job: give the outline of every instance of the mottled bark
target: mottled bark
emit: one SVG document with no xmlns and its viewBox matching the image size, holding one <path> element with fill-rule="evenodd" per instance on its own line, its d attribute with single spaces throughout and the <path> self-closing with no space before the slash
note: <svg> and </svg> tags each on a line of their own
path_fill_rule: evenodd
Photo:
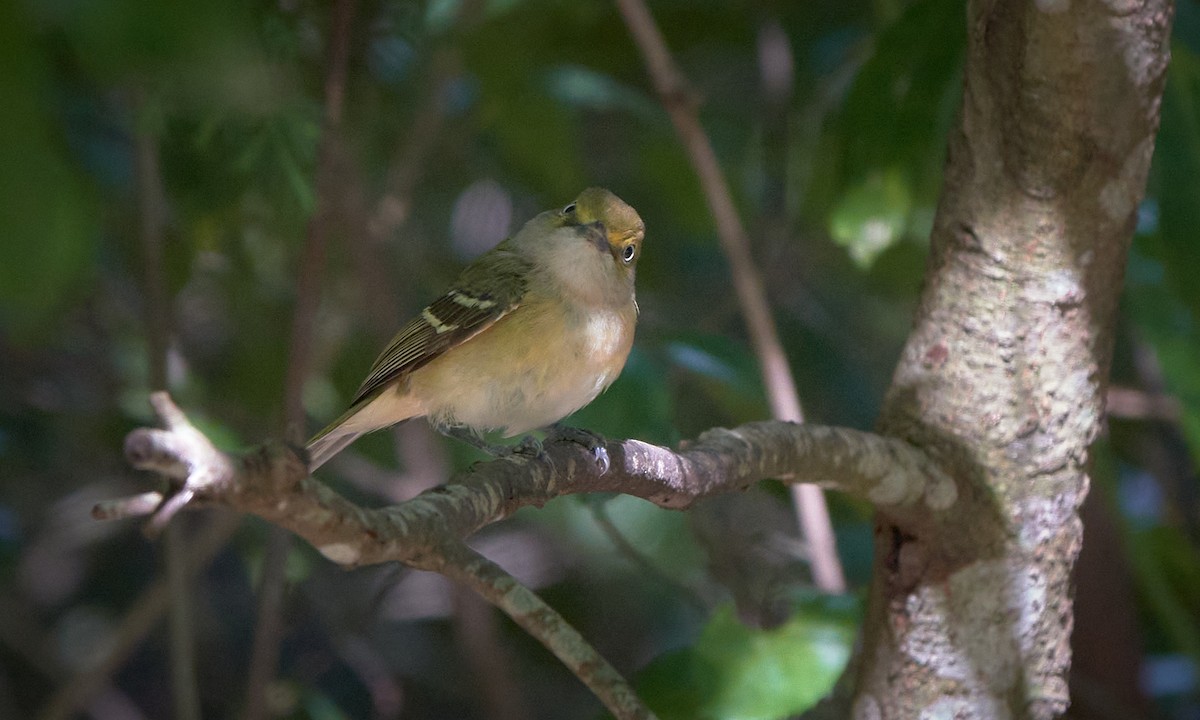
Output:
<svg viewBox="0 0 1200 720">
<path fill-rule="evenodd" d="M 304 453 L 280 442 L 236 458 L 216 449 L 162 392 L 151 398 L 164 429 L 137 429 L 126 438 L 126 453 L 133 466 L 157 471 L 174 481 L 172 496 L 150 493 L 98 505 L 93 513 L 100 518 L 155 514 L 149 528 L 159 528 L 182 507 L 215 503 L 257 515 L 304 538 L 329 559 L 346 566 L 395 561 L 445 574 L 464 582 L 499 607 L 563 661 L 620 720 L 649 720 L 654 717 L 615 670 L 551 608 L 495 565 L 469 550 L 461 539 L 526 505 L 539 505 L 558 496 L 578 492 L 618 491 L 643 497 L 664 507 L 682 509 L 705 496 L 742 489 L 769 476 L 798 482 L 815 482 L 870 501 L 902 518 L 914 518 L 955 506 L 960 494 L 954 482 L 919 451 L 903 441 L 852 430 L 782 422 L 765 422 L 706 432 L 680 453 L 633 440 L 605 444 L 610 463 L 599 464 L 589 449 L 566 440 L 549 444 L 536 456 L 521 454 L 481 465 L 404 503 L 375 510 L 356 505 L 309 475 Z"/>
<path fill-rule="evenodd" d="M 772 476 L 818 484 L 866 499 L 877 508 L 875 569 L 862 643 L 835 694 L 812 713 L 813 717 L 898 718 L 1055 718 L 1066 709 L 1072 618 L 1070 574 L 1081 543 L 1080 507 L 1087 491 L 1088 450 L 1100 427 L 1116 304 L 1157 127 L 1171 13 L 1168 2 L 976 1 L 969 6 L 969 44 L 960 124 L 952 136 L 922 301 L 881 415 L 878 434 L 773 421 L 706 433 L 677 452 L 634 441 L 608 444 L 613 468 L 602 474 L 584 448 L 556 442 L 540 458 L 516 457 L 487 464 L 400 505 L 373 510 L 354 505 L 308 475 L 301 456 L 279 444 L 237 459 L 219 452 L 161 395 L 154 401 L 167 430 L 135 430 L 126 445 L 133 463 L 174 477 L 178 489 L 170 499 L 154 494 L 101 505 L 98 515 L 156 514 L 155 528 L 186 504 L 215 502 L 258 515 L 300 534 L 333 561 L 347 565 L 395 560 L 477 582 L 481 592 L 533 631 L 603 697 L 618 717 L 646 717 L 623 683 L 572 634 L 549 629 L 557 617 L 499 573 L 463 556 L 462 538 L 518 509 L 573 492 L 620 491 L 674 508 Z"/>
<path fill-rule="evenodd" d="M 959 494 L 955 484 L 920 452 L 903 441 L 849 429 L 774 421 L 751 423 L 731 429 L 711 429 L 678 452 L 635 440 L 606 443 L 610 466 L 601 470 L 589 450 L 568 440 L 550 443 L 539 456 L 517 453 L 507 458 L 476 466 L 404 503 L 375 509 L 358 506 L 308 474 L 304 457 L 285 443 L 272 443 L 238 458 L 219 451 L 187 419 L 164 392 L 151 396 L 164 429 L 138 429 L 127 436 L 125 452 L 133 466 L 159 472 L 177 482 L 175 494 L 168 498 L 150 493 L 97 505 L 94 515 L 109 518 L 156 513 L 150 527 L 161 525 L 170 514 L 187 505 L 218 504 L 261 517 L 301 536 L 334 562 L 348 566 L 397 561 L 419 568 L 441 571 L 461 539 L 525 506 L 539 506 L 561 495 L 592 492 L 618 492 L 641 497 L 669 509 L 685 509 L 703 497 L 741 490 L 762 479 L 777 477 L 793 482 L 813 482 L 870 502 L 904 519 L 954 507 Z"/>
<path fill-rule="evenodd" d="M 1088 450 L 1100 427 L 1116 309 L 1128 249 L 1151 158 L 1167 61 L 1171 5 L 1164 0 L 1137 3 L 974 1 L 969 5 L 969 44 L 960 124 L 952 136 L 921 302 L 879 423 L 881 434 L 907 440 L 941 463 L 960 489 L 959 502 L 950 510 L 904 519 L 882 510 L 876 520 L 876 560 L 863 647 L 840 693 L 842 709 L 857 718 L 1054 718 L 1067 707 L 1072 617 L 1070 574 L 1082 540 L 1079 510 L 1088 487 Z"/>
</svg>

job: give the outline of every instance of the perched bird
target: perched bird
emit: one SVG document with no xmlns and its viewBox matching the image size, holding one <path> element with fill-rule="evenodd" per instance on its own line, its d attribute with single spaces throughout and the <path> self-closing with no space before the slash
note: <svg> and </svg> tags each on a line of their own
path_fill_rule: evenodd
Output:
<svg viewBox="0 0 1200 720">
<path fill-rule="evenodd" d="M 451 289 L 406 324 L 378 357 L 346 412 L 309 441 L 310 470 L 315 470 L 361 435 L 422 415 L 438 430 L 494 452 L 482 439 L 483 431 L 502 430 L 506 438 L 550 425 L 589 403 L 618 377 L 631 348 L 638 311 L 634 290 L 635 271 L 644 235 L 644 225 L 636 210 L 604 188 L 588 188 L 564 208 L 538 214 L 511 237 L 475 260 L 463 271 Z"/>
</svg>

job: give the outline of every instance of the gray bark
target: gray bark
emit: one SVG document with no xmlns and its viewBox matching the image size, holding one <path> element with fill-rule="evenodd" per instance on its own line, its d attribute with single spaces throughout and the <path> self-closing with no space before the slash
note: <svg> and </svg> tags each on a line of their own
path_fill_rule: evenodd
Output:
<svg viewBox="0 0 1200 720">
<path fill-rule="evenodd" d="M 969 44 L 959 125 L 951 140 L 921 302 L 880 420 L 880 433 L 907 440 L 941 463 L 961 491 L 953 507 L 914 518 L 879 511 L 876 526 L 876 561 L 862 648 L 840 692 L 841 709 L 858 718 L 1054 718 L 1067 708 L 1072 618 L 1071 571 L 1082 541 L 1079 510 L 1088 488 L 1088 449 L 1100 429 L 1117 304 L 1128 249 L 1151 158 L 1167 61 L 1172 6 L 1167 2 L 980 1 L 969 3 Z"/>
<path fill-rule="evenodd" d="M 620 680 L 545 608 L 533 608 L 533 594 L 514 593 L 511 580 L 463 555 L 462 538 L 522 507 L 572 492 L 621 491 L 678 509 L 708 495 L 738 490 L 766 476 L 816 483 L 869 500 L 877 508 L 875 569 L 860 649 L 834 695 L 812 717 L 897 718 L 1054 718 L 1066 711 L 1072 618 L 1070 574 L 1081 543 L 1080 507 L 1087 491 L 1089 448 L 1100 429 L 1118 294 L 1157 130 L 1172 7 L 1168 1 L 1114 2 L 979 0 L 969 5 L 969 42 L 961 120 L 951 142 L 921 304 L 875 434 L 809 425 L 759 423 L 705 434 L 677 453 L 634 441 L 607 444 L 614 466 L 603 474 L 585 449 L 558 442 L 537 458 L 511 458 L 479 467 L 400 506 L 370 510 L 354 505 L 308 475 L 303 458 L 278 444 L 236 459 L 216 451 L 163 395 L 154 400 L 167 430 L 135 430 L 126 443 L 131 462 L 172 476 L 179 486 L 170 498 L 149 494 L 98 506 L 99 517 L 154 513 L 153 529 L 187 504 L 218 503 L 256 514 L 300 534 L 333 561 L 346 565 L 398 561 L 475 581 L 478 590 L 535 633 L 604 698 L 618 717 L 647 717 Z"/>
</svg>

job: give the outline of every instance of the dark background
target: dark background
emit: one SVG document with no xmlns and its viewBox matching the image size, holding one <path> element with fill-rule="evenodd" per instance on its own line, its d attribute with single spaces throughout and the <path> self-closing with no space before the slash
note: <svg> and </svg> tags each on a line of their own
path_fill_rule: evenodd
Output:
<svg viewBox="0 0 1200 720">
<path fill-rule="evenodd" d="M 15 0 L 0 5 L 0 718 L 34 717 L 62 687 L 109 652 L 121 622 L 163 567 L 163 545 L 146 540 L 135 521 L 95 522 L 88 513 L 96 501 L 153 488 L 155 479 L 129 470 L 120 452 L 125 433 L 150 421 L 151 317 L 168 322 L 167 383 L 178 403 L 224 448 L 246 448 L 269 436 L 311 432 L 340 413 L 392 328 L 439 293 L 463 264 L 540 210 L 565 204 L 587 185 L 605 185 L 639 209 L 648 229 L 637 285 L 641 314 L 636 345 L 620 380 L 572 422 L 611 435 L 671 444 L 706 429 L 769 415 L 717 238 L 697 181 L 614 5 L 588 0 L 358 1 L 352 24 L 341 129 L 321 162 L 332 5 L 314 2 Z M 651 6 L 688 79 L 748 230 L 810 421 L 870 429 L 912 315 L 939 186 L 946 135 L 959 100 L 965 17 L 955 0 L 726 3 L 664 0 Z M 680 515 L 628 498 L 564 498 L 487 529 L 473 543 L 540 592 L 639 685 L 663 717 L 775 717 L 800 709 L 824 692 L 847 654 L 871 558 L 868 508 L 830 498 L 852 596 L 822 601 L 811 588 L 785 490 L 768 482 L 746 497 Z M 1193 452 L 1200 446 L 1200 242 L 1200 11 L 1181 3 L 1159 145 L 1128 268 L 1107 433 L 1099 443 L 1078 600 L 1075 712 L 1081 717 L 1200 718 L 1200 510 Z M 537 718 L 596 717 L 600 705 L 532 639 L 439 577 L 392 567 L 343 572 L 298 542 L 287 557 L 278 676 L 266 693 L 273 715 L 301 718 L 504 718 L 503 704 Z M 190 592 L 203 716 L 236 717 L 244 707 L 267 526 L 247 519 Z M 397 502 L 479 457 L 429 434 L 421 422 L 359 441 L 320 475 L 365 504 Z M 171 717 L 167 623 L 158 622 L 87 705 L 92 718 Z M 305 239 L 316 221 L 327 241 L 309 297 L 317 299 L 302 428 L 285 428 L 283 396 Z M 142 227 L 147 207 L 161 208 L 161 272 L 150 272 Z M 181 518 L 184 538 L 195 537 L 219 518 L 201 512 Z M 168 298 L 159 308 L 148 300 L 156 277 Z M 636 552 L 614 544 L 613 526 Z"/>
</svg>

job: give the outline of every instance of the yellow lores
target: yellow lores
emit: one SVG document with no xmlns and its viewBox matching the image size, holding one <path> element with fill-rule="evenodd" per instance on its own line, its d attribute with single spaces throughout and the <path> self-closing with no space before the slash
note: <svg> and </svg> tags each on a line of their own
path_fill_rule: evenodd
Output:
<svg viewBox="0 0 1200 720">
<path fill-rule="evenodd" d="M 376 360 L 348 411 L 309 441 L 310 469 L 316 469 L 361 435 L 415 417 L 426 416 L 436 429 L 481 444 L 479 432 L 502 429 L 507 437 L 548 426 L 592 401 L 618 377 L 632 345 L 637 314 L 634 292 L 635 269 L 644 235 L 644 224 L 634 209 L 604 188 L 589 188 L 563 209 L 540 213 L 513 236 L 477 259 L 464 270 L 451 289 L 405 325 Z"/>
</svg>

